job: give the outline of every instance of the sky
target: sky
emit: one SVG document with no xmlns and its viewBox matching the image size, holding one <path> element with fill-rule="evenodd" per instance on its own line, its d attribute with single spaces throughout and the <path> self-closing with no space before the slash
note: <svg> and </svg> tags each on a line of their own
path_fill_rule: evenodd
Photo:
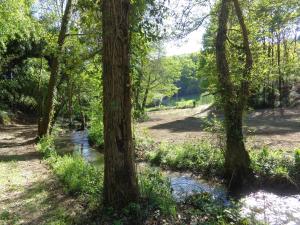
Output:
<svg viewBox="0 0 300 225">
<path fill-rule="evenodd" d="M 165 43 L 165 47 L 166 55 L 169 56 L 186 54 L 190 53 L 197 52 L 201 49 L 202 45 L 202 38 L 205 31 L 204 27 L 201 28 L 195 31 L 190 34 L 185 38 L 183 40 L 171 41 Z"/>
<path fill-rule="evenodd" d="M 200 18 L 207 15 L 210 11 L 211 5 L 213 5 L 214 0 L 199 0 L 195 1 L 187 0 L 170 0 L 168 6 L 171 10 L 171 11 L 175 12 L 175 16 L 170 16 L 167 20 L 166 24 L 172 31 L 174 24 L 178 24 L 178 22 L 184 22 L 187 24 L 191 24 L 190 21 L 196 21 Z M 171 41 L 165 42 L 165 51 L 167 56 L 186 54 L 190 53 L 197 52 L 201 50 L 202 44 L 202 39 L 205 32 L 205 23 L 203 23 L 201 27 L 197 30 L 191 33 L 183 39 L 175 41 Z M 190 12 L 187 14 L 181 14 L 184 12 Z M 188 21 L 187 23 L 184 21 Z M 204 21 L 207 22 L 207 20 Z"/>
</svg>

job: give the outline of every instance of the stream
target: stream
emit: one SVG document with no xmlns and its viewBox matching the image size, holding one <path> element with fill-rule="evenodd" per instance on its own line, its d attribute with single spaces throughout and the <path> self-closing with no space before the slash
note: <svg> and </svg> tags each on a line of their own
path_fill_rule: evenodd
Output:
<svg viewBox="0 0 300 225">
<path fill-rule="evenodd" d="M 261 190 L 247 195 L 240 199 L 241 206 L 241 214 L 246 217 L 251 217 L 263 223 L 273 225 L 300 225 L 300 194 L 296 195 L 281 196 L 273 193 Z M 210 183 L 204 179 L 195 178 L 189 173 L 182 173 L 170 171 L 162 171 L 170 180 L 172 190 L 172 194 L 175 200 L 179 202 L 183 200 L 187 197 L 196 193 L 207 192 L 211 194 L 215 198 L 220 200 L 225 204 L 231 204 L 227 197 L 226 189 L 222 186 L 214 183 Z M 74 131 L 61 134 L 55 141 L 56 148 L 59 154 L 79 154 L 87 161 L 97 167 L 103 167 L 104 163 L 104 158 L 103 154 L 92 148 L 89 144 L 87 130 L 83 131 Z M 150 165 L 143 163 L 138 163 L 136 167 L 144 167 Z"/>
</svg>

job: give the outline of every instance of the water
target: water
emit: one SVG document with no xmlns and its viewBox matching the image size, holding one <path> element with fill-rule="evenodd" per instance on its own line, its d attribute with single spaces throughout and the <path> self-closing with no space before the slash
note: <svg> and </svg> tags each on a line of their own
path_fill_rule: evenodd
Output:
<svg viewBox="0 0 300 225">
<path fill-rule="evenodd" d="M 300 195 L 284 196 L 277 195 L 269 192 L 263 191 L 258 191 L 247 196 L 240 200 L 243 206 L 241 211 L 242 215 L 247 216 L 254 217 L 257 221 L 261 221 L 267 224 L 276 225 L 300 225 Z"/>
<path fill-rule="evenodd" d="M 58 153 L 63 155 L 64 154 L 80 154 L 85 160 L 94 165 L 98 167 L 103 167 L 104 163 L 104 158 L 103 154 L 96 150 L 92 148 L 91 147 L 88 140 L 88 133 L 85 129 L 84 131 L 76 131 L 68 132 L 64 133 L 58 137 L 55 141 L 55 145 Z"/>
<path fill-rule="evenodd" d="M 241 214 L 246 217 L 251 217 L 258 221 L 272 225 L 300 225 L 300 195 L 282 196 L 274 194 L 270 192 L 262 191 L 257 191 L 242 198 L 240 201 L 242 205 Z M 211 193 L 214 198 L 222 201 L 225 205 L 230 203 L 227 197 L 226 189 L 220 185 L 214 183 L 210 183 L 204 180 L 198 178 L 194 178 L 191 173 L 183 173 L 168 171 L 163 171 L 164 174 L 169 177 L 173 193 L 172 191 L 173 196 L 176 201 L 181 201 L 194 194 L 205 192 Z M 89 144 L 87 131 L 74 131 L 72 132 L 64 133 L 54 142 L 59 154 L 79 154 L 90 163 L 98 167 L 103 167 L 104 161 L 103 154 L 92 148 Z M 138 167 L 144 167 L 146 164 L 138 164 Z"/>
</svg>

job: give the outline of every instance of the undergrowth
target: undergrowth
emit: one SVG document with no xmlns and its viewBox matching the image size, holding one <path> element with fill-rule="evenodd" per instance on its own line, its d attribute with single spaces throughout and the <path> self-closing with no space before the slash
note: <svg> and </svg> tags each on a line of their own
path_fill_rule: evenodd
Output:
<svg viewBox="0 0 300 225">
<path fill-rule="evenodd" d="M 224 158 L 221 150 L 211 145 L 208 142 L 202 141 L 201 142 L 193 143 L 188 142 L 180 144 L 161 143 L 155 151 L 149 151 L 146 155 L 147 159 L 154 165 L 162 166 L 166 166 L 172 169 L 181 170 L 188 170 L 196 172 L 200 172 L 202 175 L 210 177 L 223 175 L 224 163 Z"/>
<path fill-rule="evenodd" d="M 43 154 L 47 163 L 49 164 L 54 173 L 59 179 L 63 185 L 65 192 L 72 195 L 80 198 L 87 203 L 88 210 L 92 210 L 103 209 L 102 213 L 110 215 L 111 214 L 106 212 L 111 210 L 102 207 L 102 200 L 104 175 L 103 168 L 99 169 L 85 161 L 80 155 L 67 155 L 61 156 L 56 153 L 54 146 L 54 139 L 51 137 L 42 138 L 37 145 L 37 150 Z M 120 212 L 117 213 L 117 218 L 113 219 L 116 221 L 126 221 L 130 218 L 145 218 L 155 210 L 159 210 L 164 215 L 174 215 L 176 211 L 176 204 L 173 199 L 171 193 L 171 188 L 168 179 L 159 172 L 146 169 L 141 171 L 138 177 L 140 189 L 141 202 L 131 204 Z M 114 216 L 110 216 L 110 219 L 116 217 Z M 119 224 L 127 224 L 123 222 Z M 115 215 L 114 211 L 111 212 Z"/>
<path fill-rule="evenodd" d="M 0 126 L 1 124 L 4 125 L 9 125 L 11 122 L 11 118 L 10 118 L 8 113 L 5 111 L 0 110 Z"/>
<path fill-rule="evenodd" d="M 139 174 L 139 184 L 140 188 L 141 196 L 149 202 L 148 206 L 152 209 L 158 209 L 165 215 L 176 215 L 176 204 L 172 196 L 171 192 L 171 188 L 170 181 L 165 177 L 157 170 L 150 169 L 146 169 Z"/>
<path fill-rule="evenodd" d="M 247 218 L 243 218 L 240 214 L 240 206 L 236 203 L 231 201 L 229 205 L 224 205 L 224 203 L 219 200 L 214 198 L 211 194 L 205 192 L 198 194 L 194 195 L 187 198 L 185 204 L 189 206 L 189 213 L 194 217 L 197 222 L 196 224 L 210 225 L 215 224 L 224 225 L 231 224 L 248 225 L 253 224 Z M 257 224 L 259 223 L 254 223 Z"/>
<path fill-rule="evenodd" d="M 225 170 L 223 152 L 220 148 L 216 147 L 205 141 L 199 141 L 197 142 L 190 142 L 171 144 L 173 143 L 161 143 L 153 150 L 149 150 L 145 153 L 145 157 L 151 164 L 177 170 L 187 170 L 201 174 L 207 177 L 216 177 L 223 178 Z M 251 160 L 251 166 L 253 171 L 261 182 L 278 181 L 295 185 L 299 185 L 300 177 L 300 150 L 295 151 L 294 157 L 281 150 L 272 150 L 266 147 L 259 150 L 252 150 L 249 152 Z"/>
<path fill-rule="evenodd" d="M 103 124 L 99 118 L 99 121 L 97 117 L 92 119 L 90 123 L 90 127 L 88 133 L 88 137 L 91 144 L 96 146 L 97 147 L 103 147 L 104 143 L 104 130 Z"/>
<path fill-rule="evenodd" d="M 81 156 L 77 155 L 71 155 L 59 156 L 55 150 L 53 141 L 53 137 L 47 137 L 40 140 L 37 146 L 38 151 L 42 152 L 54 173 L 59 179 L 62 183 L 66 192 L 72 195 L 79 196 L 87 202 L 89 207 L 93 209 L 99 207 L 99 203 L 102 201 L 103 177 L 103 172 L 90 164 L 84 160 Z"/>
</svg>

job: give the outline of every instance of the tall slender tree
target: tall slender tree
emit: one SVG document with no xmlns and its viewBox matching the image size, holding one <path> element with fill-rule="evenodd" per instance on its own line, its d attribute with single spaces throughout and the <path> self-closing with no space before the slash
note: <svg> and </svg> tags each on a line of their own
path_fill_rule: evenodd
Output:
<svg viewBox="0 0 300 225">
<path fill-rule="evenodd" d="M 233 0 L 235 10 L 240 26 L 243 38 L 243 48 L 245 55 L 245 67 L 242 76 L 241 82 L 238 88 L 233 84 L 227 59 L 226 54 L 227 27 L 229 15 L 229 5 L 232 0 L 222 0 L 220 8 L 219 18 L 219 22 L 216 41 L 216 58 L 218 73 L 218 77 L 225 118 L 226 143 L 225 160 L 226 177 L 228 180 L 229 189 L 232 190 L 244 185 L 252 176 L 252 172 L 250 168 L 250 160 L 249 155 L 245 148 L 242 126 L 243 114 L 246 107 L 249 94 L 249 77 L 252 66 L 252 57 L 249 45 L 248 34 L 240 6 L 238 0 Z"/>
<path fill-rule="evenodd" d="M 104 202 L 107 206 L 111 206 L 115 208 L 121 208 L 127 205 L 128 203 L 137 201 L 139 192 L 138 189 L 136 173 L 134 162 L 134 151 L 132 138 L 131 115 L 132 104 L 131 103 L 131 88 L 130 65 L 130 58 L 129 49 L 130 45 L 129 24 L 130 0 L 105 0 L 102 2 L 103 44 L 103 90 L 104 98 L 103 102 L 104 116 L 104 141 L 105 155 L 104 196 Z"/>
<path fill-rule="evenodd" d="M 62 19 L 61 26 L 58 38 L 57 44 L 57 48 L 54 52 L 49 58 L 50 77 L 48 87 L 48 91 L 46 99 L 44 104 L 43 111 L 43 116 L 39 120 L 39 124 L 38 131 L 39 137 L 47 135 L 51 132 L 51 125 L 54 113 L 54 100 L 56 96 L 56 87 L 59 73 L 60 65 L 59 59 L 61 52 L 62 54 L 63 47 L 67 33 L 67 32 L 72 10 L 72 0 L 68 0 L 66 5 Z"/>
</svg>

